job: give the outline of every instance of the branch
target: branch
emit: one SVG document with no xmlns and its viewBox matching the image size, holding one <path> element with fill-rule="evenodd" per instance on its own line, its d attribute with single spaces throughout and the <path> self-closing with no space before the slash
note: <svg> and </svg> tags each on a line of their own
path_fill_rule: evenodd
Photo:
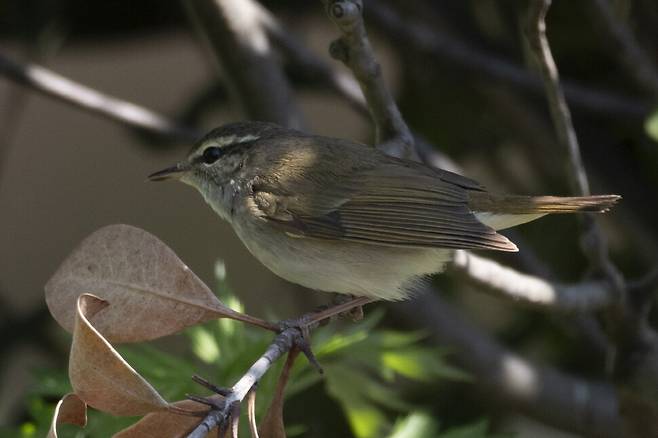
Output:
<svg viewBox="0 0 658 438">
<path fill-rule="evenodd" d="M 241 104 L 248 118 L 274 122 L 286 127 L 299 128 L 302 124 L 301 116 L 294 102 L 292 92 L 280 64 L 271 49 L 270 42 L 263 23 L 264 11 L 260 5 L 252 0 L 189 0 L 185 2 L 190 15 L 197 26 L 207 38 L 221 63 L 232 86 L 228 88 L 236 93 L 236 101 Z"/>
<path fill-rule="evenodd" d="M 401 14 L 383 2 L 375 0 L 368 0 L 368 18 L 387 35 L 392 35 L 407 47 L 425 53 L 434 60 L 444 65 L 460 68 L 464 71 L 487 81 L 494 80 L 537 94 L 543 92 L 541 79 L 518 65 L 473 47 L 463 41 L 448 34 L 437 28 L 402 19 Z M 645 117 L 652 109 L 652 103 L 609 92 L 583 86 L 574 82 L 566 82 L 564 86 L 569 101 L 574 105 L 594 113 L 631 117 Z"/>
<path fill-rule="evenodd" d="M 511 300 L 552 311 L 569 312 L 594 312 L 606 307 L 610 304 L 614 295 L 606 282 L 586 282 L 570 285 L 552 283 L 537 277 L 521 273 L 513 269 L 501 265 L 496 262 L 465 251 L 457 251 L 451 269 L 468 280 L 484 287 L 489 291 Z"/>
<path fill-rule="evenodd" d="M 529 45 L 538 61 L 544 84 L 553 123 L 559 142 L 568 153 L 568 161 L 569 175 L 573 192 L 577 195 L 586 196 L 590 194 L 589 183 L 580 152 L 580 148 L 572 121 L 571 114 L 559 81 L 559 74 L 546 37 L 546 26 L 545 19 L 551 4 L 552 0 L 533 0 L 530 5 L 527 32 Z M 607 243 L 599 227 L 591 215 L 583 215 L 581 220 L 582 230 L 581 244 L 592 268 L 603 273 L 607 279 L 616 296 L 616 300 L 621 300 L 625 288 L 622 275 L 609 259 Z"/>
<path fill-rule="evenodd" d="M 290 351 L 301 334 L 298 328 L 290 328 L 281 332 L 273 341 L 267 349 L 260 357 L 238 381 L 231 389 L 231 393 L 222 401 L 222 409 L 217 409 L 211 410 L 203 420 L 188 436 L 188 438 L 205 438 L 210 430 L 227 422 L 233 406 L 242 402 L 254 385 L 258 383 L 271 366 L 283 355 Z"/>
<path fill-rule="evenodd" d="M 528 41 L 533 52 L 538 60 L 551 115 L 559 143 L 569 154 L 569 173 L 573 193 L 580 196 L 590 196 L 589 184 L 580 152 L 580 148 L 573 124 L 570 111 L 566 101 L 562 87 L 559 81 L 559 74 L 546 37 L 546 29 L 545 18 L 552 0 L 533 0 L 530 5 L 528 32 Z"/>
<path fill-rule="evenodd" d="M 0 74 L 15 82 L 39 92 L 45 95 L 75 106 L 107 117 L 113 120 L 152 134 L 182 141 L 193 141 L 199 138 L 199 133 L 192 129 L 181 125 L 176 122 L 143 107 L 135 104 L 100 92 L 39 66 L 31 64 L 22 64 L 0 54 Z"/>
<path fill-rule="evenodd" d="M 411 158 L 415 156 L 413 137 L 401 115 L 397 106 L 384 80 L 380 66 L 375 57 L 367 35 L 362 15 L 363 5 L 361 0 L 323 0 L 326 12 L 329 17 L 341 32 L 341 37 L 333 42 L 330 47 L 330 53 L 332 57 L 341 61 L 351 70 L 357 80 L 366 99 L 375 127 L 376 144 L 384 150 L 399 152 L 406 158 Z"/>
</svg>

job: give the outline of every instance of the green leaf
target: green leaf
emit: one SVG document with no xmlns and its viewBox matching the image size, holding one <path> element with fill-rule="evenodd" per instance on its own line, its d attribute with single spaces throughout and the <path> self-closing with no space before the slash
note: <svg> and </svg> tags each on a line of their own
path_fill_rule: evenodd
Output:
<svg viewBox="0 0 658 438">
<path fill-rule="evenodd" d="M 381 360 L 384 367 L 392 370 L 403 376 L 412 380 L 425 381 L 427 382 L 441 378 L 452 380 L 469 381 L 470 377 L 467 373 L 444 362 L 439 353 L 426 348 L 415 347 L 397 351 L 386 351 L 381 353 Z"/>
<path fill-rule="evenodd" d="M 189 333 L 192 345 L 191 346 L 195 355 L 205 363 L 210 364 L 217 362 L 220 357 L 220 349 L 215 337 L 209 330 L 202 326 L 197 326 L 190 329 Z"/>
<path fill-rule="evenodd" d="M 427 413 L 423 412 L 413 412 L 395 424 L 394 428 L 391 434 L 388 438 L 434 438 L 438 435 L 439 423 Z"/>
</svg>

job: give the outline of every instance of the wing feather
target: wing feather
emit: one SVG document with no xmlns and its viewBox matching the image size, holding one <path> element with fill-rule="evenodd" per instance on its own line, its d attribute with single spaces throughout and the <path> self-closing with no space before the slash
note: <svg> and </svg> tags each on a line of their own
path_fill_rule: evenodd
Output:
<svg viewBox="0 0 658 438">
<path fill-rule="evenodd" d="M 516 246 L 506 238 L 480 222 L 470 210 L 468 192 L 483 190 L 478 184 L 467 178 L 444 171 L 436 171 L 416 163 L 392 158 L 369 149 L 369 159 L 349 158 L 356 148 L 365 146 L 349 142 L 338 144 L 333 142 L 315 150 L 308 144 L 304 154 L 313 155 L 313 160 L 325 160 L 328 166 L 309 165 L 307 169 L 301 165 L 302 161 L 293 157 L 279 160 L 288 166 L 292 163 L 298 163 L 294 171 L 295 178 L 286 182 L 295 186 L 294 194 L 284 188 L 276 177 L 253 183 L 254 201 L 262 218 L 298 237 L 350 241 L 376 245 L 411 247 L 429 247 L 459 249 L 490 249 L 516 252 Z M 338 156 L 347 156 L 348 166 L 328 162 Z"/>
</svg>

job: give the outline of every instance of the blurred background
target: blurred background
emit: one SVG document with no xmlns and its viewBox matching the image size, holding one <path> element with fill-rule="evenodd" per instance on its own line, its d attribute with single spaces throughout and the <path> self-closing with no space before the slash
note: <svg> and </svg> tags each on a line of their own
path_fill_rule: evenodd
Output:
<svg viewBox="0 0 658 438">
<path fill-rule="evenodd" d="M 191 142 L 167 140 L 46 96 L 12 81 L 3 60 L 0 101 L 0 424 L 15 427 L 32 420 L 28 397 L 40 381 L 35 376 L 41 369 L 66 369 L 69 340 L 51 318 L 44 304 L 43 286 L 71 250 L 87 235 L 105 224 L 126 223 L 146 229 L 163 240 L 208 284 L 215 284 L 216 260 L 225 261 L 227 284 L 250 313 L 263 317 L 288 318 L 313 308 L 328 298 L 284 282 L 261 266 L 191 188 L 178 184 L 149 184 L 145 175 L 174 163 L 190 149 Z M 366 20 L 376 53 L 409 127 L 461 166 L 459 171 L 483 183 L 489 190 L 529 194 L 568 195 L 565 155 L 556 141 L 541 84 L 533 72 L 523 38 L 526 1 L 473 0 L 458 2 L 365 1 Z M 0 54 L 15 63 L 39 65 L 96 90 L 140 105 L 201 130 L 246 117 L 224 79 L 223 67 L 191 24 L 185 6 L 177 1 L 0 0 Z M 624 201 L 600 221 L 609 242 L 612 259 L 628 278 L 638 278 L 655 266 L 658 255 L 658 117 L 652 116 L 658 97 L 658 76 L 643 80 L 601 11 L 599 1 L 555 1 L 549 16 L 548 35 L 567 93 L 593 193 L 619 193 Z M 607 380 L 606 356 L 570 317 L 531 309 L 494 297 L 450 275 L 435 280 L 445 299 L 451 301 L 468 320 L 513 351 L 584 379 Z M 487 433 L 510 432 L 519 436 L 570 436 L 574 432 L 543 424 L 517 407 L 500 404 L 474 382 L 440 380 L 422 389 L 394 381 L 389 384 L 447 428 L 488 420 Z M 577 220 L 572 217 L 549 217 L 509 232 L 525 256 L 486 254 L 508 265 L 563 282 L 578 282 L 587 272 L 587 262 L 579 249 Z M 285 67 L 307 131 L 372 142 L 371 121 L 321 82 L 278 55 Z M 293 36 L 338 71 L 350 73 L 328 55 L 327 46 L 338 35 L 318 1 L 262 1 Z M 618 25 L 627 30 L 651 67 L 658 61 L 658 4 L 650 0 L 616 0 L 604 3 Z M 364 436 L 339 406 L 327 402 L 313 433 L 298 431 L 299 436 Z M 292 413 L 317 399 L 319 390 L 297 393 L 288 406 Z M 379 324 L 386 329 L 406 330 L 409 326 L 389 309 Z M 324 421 L 345 424 L 339 435 L 322 434 Z M 446 361 L 460 369 L 460 361 L 451 359 L 452 345 L 438 345 L 447 349 Z M 385 408 L 391 423 L 399 417 Z"/>
</svg>

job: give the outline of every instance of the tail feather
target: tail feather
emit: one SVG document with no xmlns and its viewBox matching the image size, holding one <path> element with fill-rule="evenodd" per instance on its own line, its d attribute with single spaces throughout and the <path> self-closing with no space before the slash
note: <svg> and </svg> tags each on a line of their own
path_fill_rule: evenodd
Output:
<svg viewBox="0 0 658 438">
<path fill-rule="evenodd" d="M 537 214 L 542 215 L 546 214 L 559 213 L 590 212 L 601 213 L 608 211 L 622 198 L 618 195 L 600 195 L 577 197 L 535 196 L 497 195 L 484 192 L 470 192 L 470 207 L 472 211 L 496 214 L 527 214 L 532 215 Z"/>
<path fill-rule="evenodd" d="M 471 192 L 469 205 L 471 209 L 482 223 L 496 230 L 501 230 L 532 221 L 548 214 L 561 213 L 589 212 L 600 213 L 608 211 L 622 197 L 617 195 L 602 195 L 579 197 L 534 196 L 495 195 L 484 192 Z"/>
</svg>

